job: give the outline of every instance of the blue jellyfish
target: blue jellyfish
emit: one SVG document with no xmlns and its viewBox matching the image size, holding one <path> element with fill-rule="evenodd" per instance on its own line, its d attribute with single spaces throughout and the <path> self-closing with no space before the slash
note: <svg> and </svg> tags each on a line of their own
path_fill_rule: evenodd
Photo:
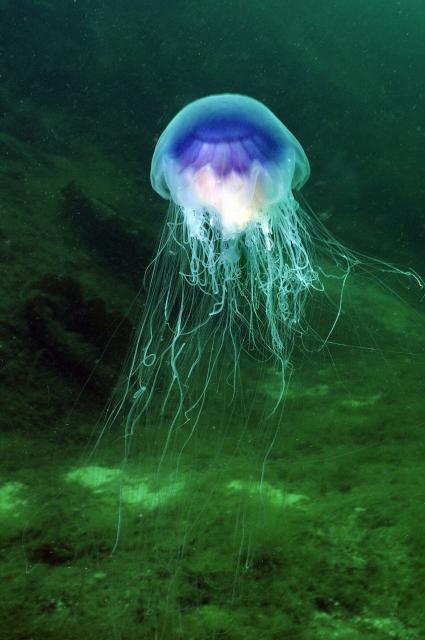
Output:
<svg viewBox="0 0 425 640">
<path fill-rule="evenodd" d="M 294 194 L 309 178 L 309 162 L 299 142 L 270 110 L 256 99 L 236 94 L 222 94 L 199 99 L 182 109 L 167 126 L 158 141 L 152 160 L 151 180 L 154 190 L 170 203 L 157 254 L 146 273 L 147 299 L 131 358 L 121 406 L 129 399 L 131 408 L 127 420 L 127 436 L 131 436 L 142 418 L 153 405 L 171 415 L 169 433 L 188 421 L 194 430 L 209 386 L 230 359 L 232 372 L 231 381 L 236 389 L 241 354 L 252 358 L 252 362 L 273 363 L 281 377 L 278 404 L 284 395 L 295 337 L 309 331 L 304 311 L 307 296 L 314 290 L 323 291 L 324 264 L 330 260 L 338 267 L 341 293 L 351 268 L 360 258 L 338 243 L 326 230 L 318 218 L 301 207 Z M 318 263 L 318 254 L 324 255 L 324 262 Z"/>
</svg>

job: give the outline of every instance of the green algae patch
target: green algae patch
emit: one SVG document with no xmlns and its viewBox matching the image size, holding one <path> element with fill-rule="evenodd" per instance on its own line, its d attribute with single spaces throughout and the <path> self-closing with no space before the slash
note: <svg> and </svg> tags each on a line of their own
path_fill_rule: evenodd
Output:
<svg viewBox="0 0 425 640">
<path fill-rule="evenodd" d="M 26 495 L 27 487 L 23 483 L 16 481 L 9 481 L 0 485 L 0 537 L 13 537 L 22 533 L 22 523 L 24 515 L 26 515 L 28 502 Z"/>
<path fill-rule="evenodd" d="M 122 470 L 113 468 L 97 466 L 88 466 L 75 469 L 66 474 L 66 480 L 73 482 L 76 482 L 82 486 L 92 490 L 96 490 L 103 486 L 112 482 L 122 475 Z"/>
<path fill-rule="evenodd" d="M 129 505 L 139 505 L 147 509 L 154 509 L 163 505 L 170 501 L 181 492 L 185 485 L 184 481 L 172 482 L 164 486 L 153 488 L 149 485 L 149 482 L 135 478 L 131 478 L 126 485 L 122 488 L 121 495 L 122 501 Z"/>
<path fill-rule="evenodd" d="M 68 482 L 76 483 L 82 487 L 90 490 L 93 495 L 110 495 L 115 502 L 118 491 L 121 503 L 130 506 L 139 506 L 147 510 L 151 510 L 164 505 L 178 495 L 183 489 L 185 485 L 183 480 L 175 481 L 164 478 L 163 482 L 148 475 L 141 476 L 130 472 L 124 472 L 122 469 L 98 466 L 87 466 L 74 469 L 67 473 L 65 477 Z"/>
<path fill-rule="evenodd" d="M 26 488 L 23 483 L 15 481 L 9 481 L 0 486 L 0 515 L 3 516 L 18 518 L 22 509 L 27 505 L 27 500 L 23 494 Z"/>
<path fill-rule="evenodd" d="M 294 506 L 307 499 L 305 495 L 286 492 L 281 489 L 277 488 L 266 482 L 261 483 L 247 480 L 232 480 L 225 486 L 228 490 L 235 493 L 244 494 L 250 497 L 265 500 L 272 506 L 281 508 Z"/>
<path fill-rule="evenodd" d="M 348 399 L 341 402 L 341 406 L 344 406 L 355 409 L 358 408 L 360 409 L 364 407 L 372 406 L 379 401 L 382 397 L 381 392 L 376 394 L 369 395 L 364 395 L 357 398 Z"/>
</svg>

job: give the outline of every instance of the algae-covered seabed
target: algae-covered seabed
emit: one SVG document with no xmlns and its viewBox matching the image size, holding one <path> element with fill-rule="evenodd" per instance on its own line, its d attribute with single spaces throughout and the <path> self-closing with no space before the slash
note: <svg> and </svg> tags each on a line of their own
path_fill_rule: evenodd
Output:
<svg viewBox="0 0 425 640">
<path fill-rule="evenodd" d="M 198 425 L 196 434 L 181 455 L 178 443 L 171 463 L 160 467 L 149 443 L 159 435 L 140 434 L 146 447 L 122 466 L 120 436 L 100 455 L 87 456 L 72 435 L 49 443 L 48 431 L 30 436 L 13 432 L 2 436 L 2 451 L 7 453 L 8 468 L 3 468 L 1 485 L 3 618 L 1 638 L 374 638 L 421 638 L 424 630 L 423 607 L 423 489 L 423 377 L 414 354 L 366 353 L 347 348 L 333 359 L 307 358 L 303 369 L 295 373 L 278 433 L 275 422 L 257 423 L 254 415 L 226 414 L 218 398 Z M 275 381 L 266 371 L 257 388 L 258 402 L 273 393 Z M 264 445 L 275 438 L 263 471 Z"/>
<path fill-rule="evenodd" d="M 414 640 L 425 637 L 424 388 L 425 321 L 422 294 L 412 283 L 383 274 L 366 278 L 353 273 L 346 286 L 342 315 L 326 346 L 309 339 L 295 350 L 293 371 L 283 406 L 269 419 L 263 418 L 279 393 L 279 380 L 272 368 L 245 362 L 233 404 L 225 377 L 211 388 L 204 412 L 189 441 L 190 424 L 179 430 L 165 455 L 163 447 L 170 415 L 138 428 L 129 458 L 123 461 L 123 428 L 119 421 L 100 439 L 105 407 L 129 347 L 131 331 L 143 307 L 143 293 L 136 295 L 160 229 L 165 206 L 151 195 L 147 177 L 154 138 L 177 108 L 202 94 L 234 89 L 265 100 L 305 142 L 314 167 L 311 194 L 326 225 L 359 248 L 421 268 L 423 172 L 420 112 L 422 24 L 402 8 L 393 15 L 377 3 L 327 3 L 320 15 L 317 2 L 304 2 L 293 12 L 289 2 L 245 3 L 241 16 L 239 3 L 193 3 L 193 10 L 171 12 L 167 2 L 141 8 L 137 2 L 0 1 L 1 67 L 0 257 L 2 280 L 0 303 L 0 409 L 2 461 L 0 471 L 0 640 L 115 639 Z M 308 309 L 311 328 L 324 338 L 332 322 L 332 310 L 317 298 Z"/>
<path fill-rule="evenodd" d="M 15 270 L 5 270 L 3 316 L 7 318 L 4 347 L 10 356 L 4 361 L 2 393 L 4 432 L 1 437 L 3 460 L 0 493 L 2 557 L 1 561 L 2 609 L 0 638 L 143 638 L 388 639 L 418 639 L 425 633 L 423 606 L 424 482 L 424 315 L 411 293 L 383 275 L 377 280 L 353 275 L 346 288 L 344 312 L 326 348 L 294 353 L 294 369 L 283 408 L 266 420 L 263 412 L 279 394 L 279 379 L 271 368 L 246 365 L 233 404 L 224 384 L 212 388 L 203 415 L 189 441 L 190 424 L 179 430 L 160 466 L 169 415 L 136 431 L 132 455 L 124 463 L 122 426 L 118 423 L 97 443 L 102 426 L 101 404 L 84 391 L 84 373 L 78 369 L 68 378 L 62 373 L 78 359 L 95 357 L 76 340 L 76 333 L 57 315 L 54 300 L 69 301 L 59 285 L 74 286 L 67 277 L 79 278 L 89 300 L 100 291 L 118 307 L 133 293 L 123 285 L 113 290 L 101 265 L 95 273 L 89 259 L 95 248 L 70 242 L 70 234 L 82 231 L 70 224 L 61 187 L 74 179 L 91 198 L 85 206 L 99 207 L 99 193 L 111 209 L 96 214 L 109 220 L 133 187 L 130 168 L 122 190 L 117 186 L 124 169 L 89 146 L 77 158 L 42 154 L 10 136 L 1 137 L 12 165 L 6 179 L 8 216 L 3 217 L 4 262 L 15 260 Z M 33 225 L 23 222 L 14 181 L 24 162 L 28 178 L 25 195 Z M 324 336 L 330 315 L 313 309 L 310 320 Z M 23 348 L 28 331 L 41 320 L 42 331 L 32 332 L 33 350 Z M 23 308 L 13 296 L 20 280 L 30 284 L 22 289 Z M 115 195 L 108 194 L 108 175 L 115 174 Z M 42 284 L 42 275 L 54 271 L 56 280 Z M 38 260 L 22 258 L 34 249 Z M 70 406 L 64 418 L 61 402 Z M 59 354 L 70 351 L 64 363 Z"/>
</svg>

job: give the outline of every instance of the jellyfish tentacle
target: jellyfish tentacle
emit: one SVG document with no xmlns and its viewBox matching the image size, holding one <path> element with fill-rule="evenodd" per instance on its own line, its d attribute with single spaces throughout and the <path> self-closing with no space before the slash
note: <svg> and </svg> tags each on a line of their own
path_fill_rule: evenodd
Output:
<svg viewBox="0 0 425 640">
<path fill-rule="evenodd" d="M 313 293 L 327 294 L 326 287 L 329 281 L 337 282 L 339 289 L 334 318 L 320 343 L 322 349 L 327 345 L 340 316 L 347 279 L 354 269 L 396 273 L 410 278 L 421 287 L 424 283 L 417 274 L 349 250 L 334 238 L 304 200 L 299 191 L 310 175 L 309 162 L 300 143 L 266 106 L 251 98 L 235 94 L 223 94 L 197 100 L 180 111 L 160 136 L 152 159 L 151 180 L 154 190 L 170 202 L 156 256 L 146 271 L 144 282 L 147 289 L 144 311 L 134 342 L 121 397 L 108 419 L 109 424 L 129 405 L 125 426 L 125 446 L 127 455 L 136 428 L 154 405 L 161 418 L 169 423 L 162 454 L 163 461 L 176 433 L 184 426 L 188 430 L 183 449 L 192 437 L 201 414 L 210 385 L 219 378 L 225 353 L 229 359 L 226 380 L 232 380 L 234 396 L 239 368 L 244 358 L 274 366 L 281 378 L 274 411 L 284 399 L 295 341 L 315 331 L 309 326 L 305 308 Z"/>
</svg>

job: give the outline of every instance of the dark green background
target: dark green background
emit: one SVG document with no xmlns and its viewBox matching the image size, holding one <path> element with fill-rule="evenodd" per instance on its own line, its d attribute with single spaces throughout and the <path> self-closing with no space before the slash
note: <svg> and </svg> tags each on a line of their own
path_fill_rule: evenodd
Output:
<svg viewBox="0 0 425 640">
<path fill-rule="evenodd" d="M 339 325 L 321 353 L 296 350 L 294 372 L 282 416 L 267 422 L 258 417 L 273 399 L 277 383 L 269 371 L 254 367 L 239 391 L 246 401 L 229 407 L 214 389 L 190 451 L 180 461 L 185 488 L 168 507 L 142 514 L 123 506 L 122 531 L 115 553 L 119 485 L 100 485 L 99 492 L 70 481 L 67 474 L 91 464 L 123 474 L 124 489 L 146 472 L 153 494 L 172 486 L 167 469 L 155 475 L 159 445 L 142 429 L 139 455 L 120 468 L 122 437 L 120 424 L 93 458 L 89 455 L 104 423 L 104 412 L 123 365 L 144 303 L 142 279 L 157 242 L 167 205 L 149 187 L 150 160 L 157 138 L 172 116 L 191 100 L 213 93 L 240 92 L 265 102 L 303 144 L 313 171 L 302 194 L 336 237 L 354 249 L 425 273 L 425 124 L 425 7 L 422 0 L 244 0 L 101 0 L 0 0 L 0 542 L 0 640 L 79 640 L 83 638 L 123 640 L 416 640 L 425 636 L 424 605 L 424 321 L 422 292 L 409 280 L 378 272 L 348 283 Z M 263 454 L 278 424 L 282 425 L 266 464 L 265 493 L 261 498 L 255 484 L 262 472 Z M 311 315 L 312 330 L 325 337 L 330 312 L 319 305 Z M 272 500 L 280 492 L 303 496 L 300 508 L 278 510 Z M 236 565 L 234 551 L 246 516 L 252 557 L 243 549 Z M 237 479 L 242 489 L 233 493 L 222 488 Z"/>
</svg>

